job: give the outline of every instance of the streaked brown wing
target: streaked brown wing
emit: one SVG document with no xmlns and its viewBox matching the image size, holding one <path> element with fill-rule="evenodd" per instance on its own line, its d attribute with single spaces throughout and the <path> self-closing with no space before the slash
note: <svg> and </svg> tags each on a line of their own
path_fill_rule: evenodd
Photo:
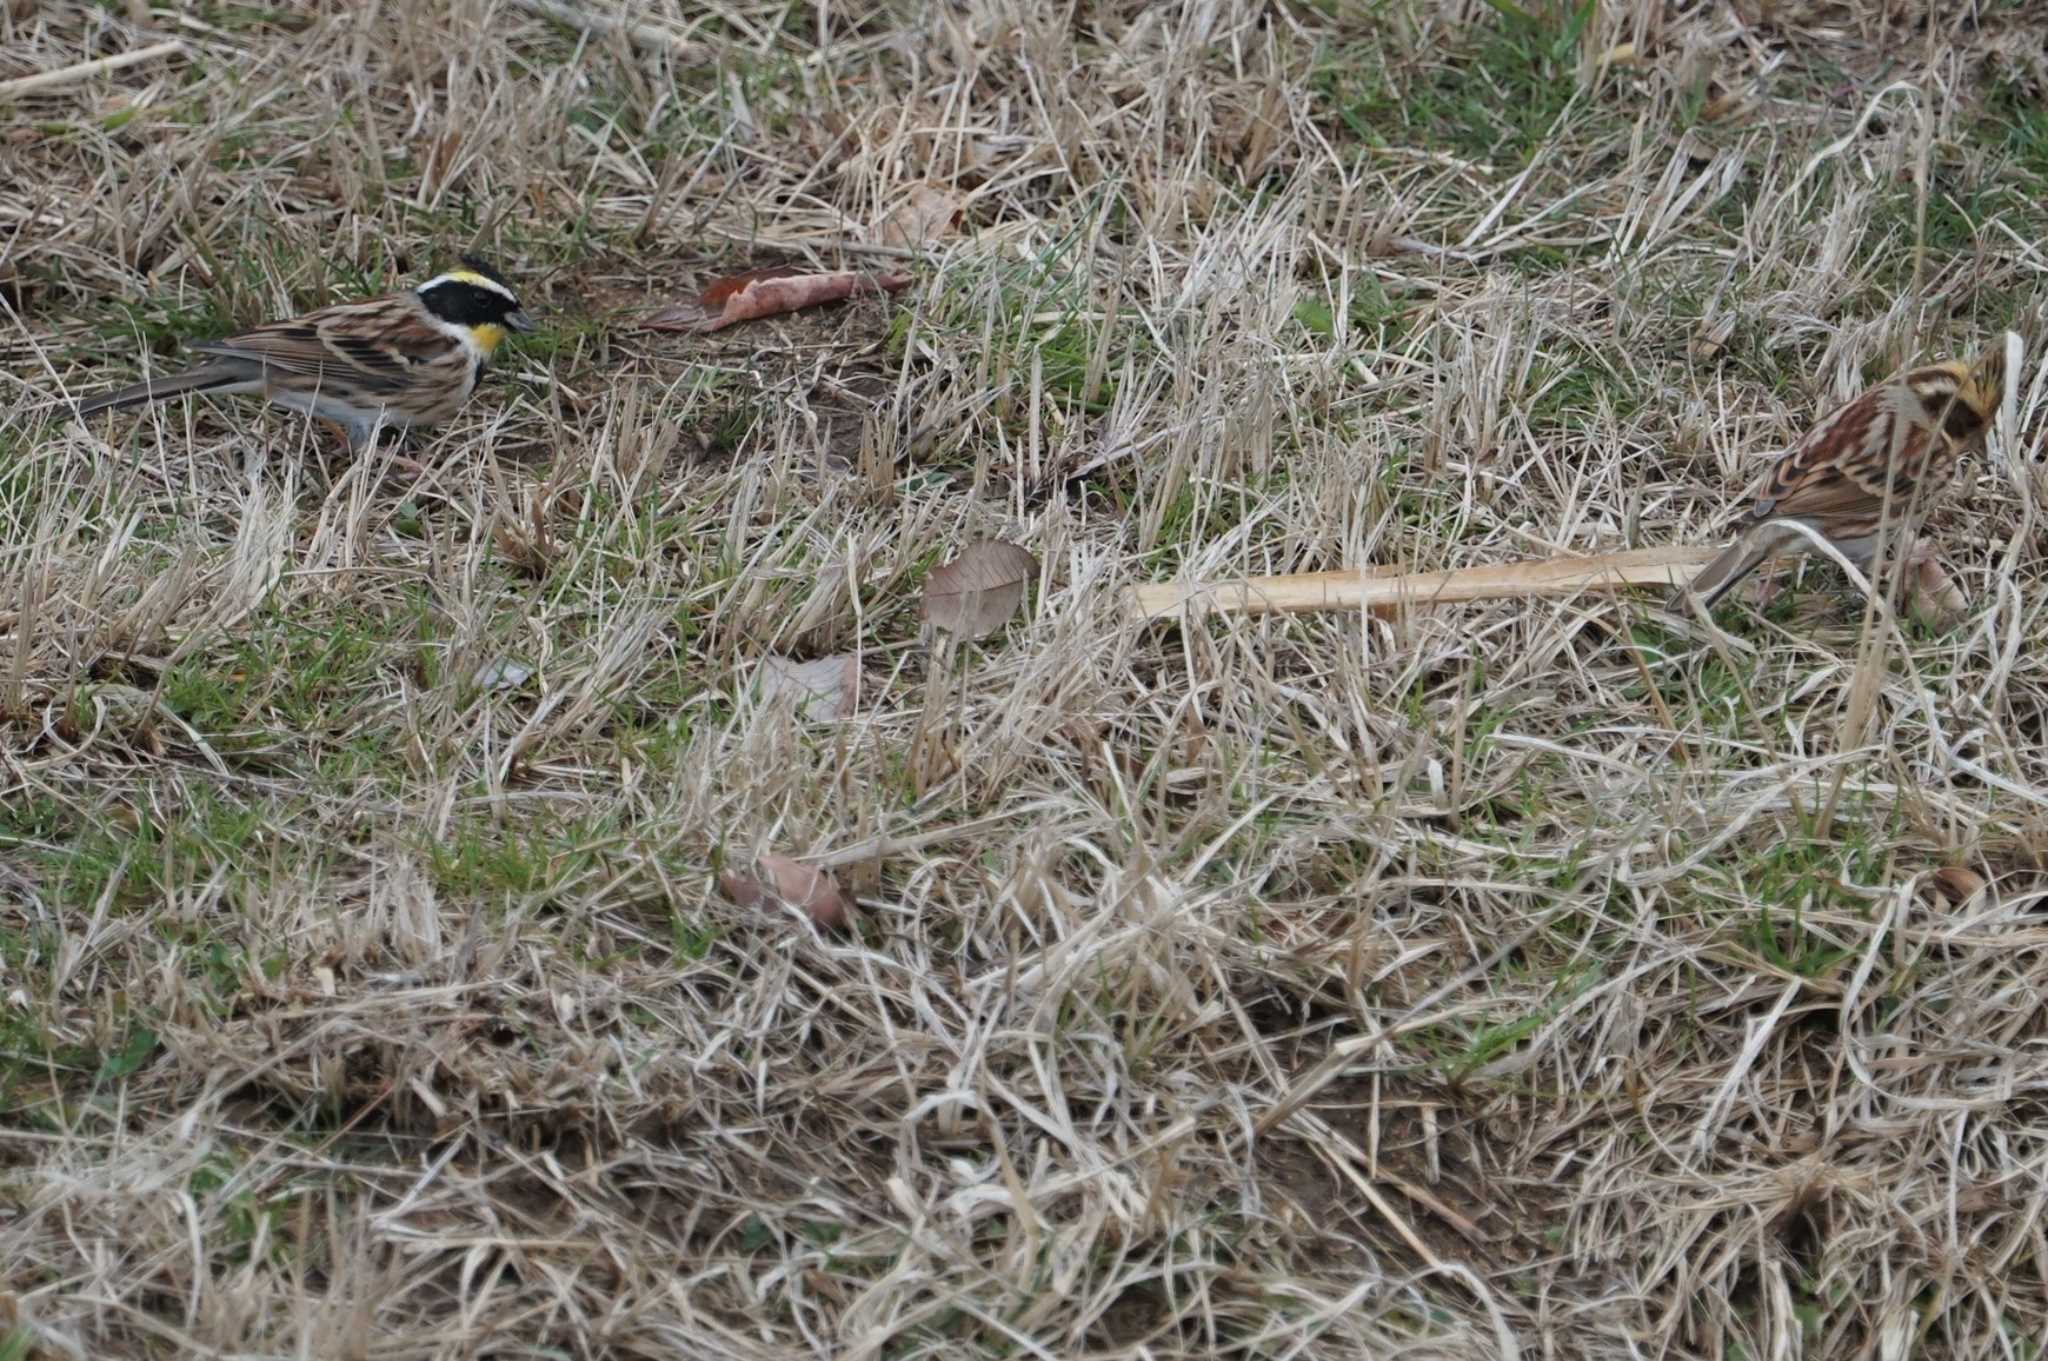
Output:
<svg viewBox="0 0 2048 1361">
<path fill-rule="evenodd" d="M 1878 514 L 1883 506 L 1883 492 L 1881 488 L 1875 490 L 1849 475 L 1838 464 L 1811 468 L 1802 480 L 1787 488 L 1772 502 L 1758 504 L 1757 518 L 1796 517 L 1831 520 Z M 1899 497 L 1900 509 L 1904 508 L 1904 497 Z"/>
<path fill-rule="evenodd" d="M 1894 509 L 1904 512 L 1927 463 L 1933 432 L 1916 395 L 1896 381 L 1864 393 L 1831 415 L 1778 463 L 1753 512 L 1756 517 L 1793 516 L 1835 519 L 1877 515 L 1883 507 L 1888 483 Z"/>
<path fill-rule="evenodd" d="M 429 323 L 416 295 L 408 293 L 381 300 L 368 309 L 369 316 L 332 317 L 321 324 L 321 333 L 329 348 L 347 359 L 355 376 L 368 388 L 379 393 L 392 393 L 414 382 L 421 368 L 432 361 L 461 357 L 447 336 Z"/>
<path fill-rule="evenodd" d="M 201 353 L 239 359 L 251 360 L 287 373 L 316 374 L 335 359 L 312 326 L 300 321 L 273 324 L 215 342 L 195 343 L 189 347 Z"/>
<path fill-rule="evenodd" d="M 353 386 L 368 393 L 389 394 L 405 386 L 410 364 L 419 361 L 393 340 L 413 332 L 412 343 L 419 348 L 446 347 L 446 339 L 417 320 L 409 295 L 396 295 L 367 302 L 332 306 L 298 319 L 267 324 L 217 342 L 192 346 L 203 353 L 255 361 L 282 373 L 329 381 L 345 374 Z"/>
<path fill-rule="evenodd" d="M 447 336 L 426 323 L 420 315 L 421 310 L 408 294 L 407 300 L 410 305 L 401 311 L 394 308 L 383 327 L 360 337 L 360 342 L 379 351 L 383 363 L 414 365 L 448 357 L 451 344 Z"/>
</svg>

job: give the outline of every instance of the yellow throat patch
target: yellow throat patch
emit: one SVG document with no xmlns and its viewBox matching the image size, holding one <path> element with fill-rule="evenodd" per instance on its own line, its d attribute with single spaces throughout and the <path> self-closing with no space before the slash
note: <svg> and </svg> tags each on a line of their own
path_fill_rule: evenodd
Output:
<svg viewBox="0 0 2048 1361">
<path fill-rule="evenodd" d="M 507 337 L 506 328 L 494 323 L 483 323 L 471 327 L 471 333 L 476 343 L 488 358 Z M 450 282 L 461 283 L 496 292 L 498 286 L 480 274 L 468 269 L 458 269 L 447 272 L 443 277 Z"/>
</svg>

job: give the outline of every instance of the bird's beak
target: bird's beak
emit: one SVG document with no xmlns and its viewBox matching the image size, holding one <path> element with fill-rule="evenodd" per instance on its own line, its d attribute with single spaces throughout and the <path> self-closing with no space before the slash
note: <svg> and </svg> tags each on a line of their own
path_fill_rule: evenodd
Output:
<svg viewBox="0 0 2048 1361">
<path fill-rule="evenodd" d="M 505 320 L 506 324 L 511 330 L 521 333 L 531 333 L 535 328 L 534 323 L 531 317 L 522 310 L 515 310 L 506 316 Z"/>
</svg>

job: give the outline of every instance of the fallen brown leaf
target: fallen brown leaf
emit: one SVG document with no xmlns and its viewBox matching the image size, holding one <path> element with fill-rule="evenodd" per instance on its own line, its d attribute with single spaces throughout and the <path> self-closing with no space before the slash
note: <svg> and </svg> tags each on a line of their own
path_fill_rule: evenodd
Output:
<svg viewBox="0 0 2048 1361">
<path fill-rule="evenodd" d="M 829 872 L 771 851 L 760 856 L 753 874 L 728 869 L 720 874 L 721 889 L 740 907 L 751 908 L 780 903 L 802 910 L 817 927 L 834 930 L 843 929 L 850 925 L 852 908 Z"/>
<path fill-rule="evenodd" d="M 744 272 L 716 280 L 701 291 L 699 300 L 705 308 L 721 307 L 728 299 L 757 283 L 773 280 L 802 277 L 803 270 L 790 266 L 773 266 Z"/>
<path fill-rule="evenodd" d="M 954 560 L 938 568 L 927 579 L 924 601 L 926 614 L 934 625 L 967 638 L 981 638 L 998 629 L 1016 612 L 1023 600 L 1027 582 L 1038 574 L 1038 560 L 1026 550 L 1008 542 L 985 540 L 968 545 Z"/>
<path fill-rule="evenodd" d="M 1950 866 L 1934 870 L 1930 876 L 1931 883 L 1938 897 L 1949 905 L 1961 905 L 1988 887 L 1988 881 L 1980 874 L 1966 867 Z"/>
<path fill-rule="evenodd" d="M 1746 88 L 1725 90 L 1710 86 L 1713 91 L 1700 109 L 1699 118 L 1704 122 L 1717 121 L 1741 110 L 1750 102 L 1751 91 Z"/>
<path fill-rule="evenodd" d="M 710 333 L 744 321 L 761 319 L 866 293 L 888 293 L 902 290 L 913 281 L 908 274 L 875 274 L 851 271 L 805 274 L 783 267 L 752 271 L 713 282 L 695 299 L 674 303 L 643 320 L 642 329 Z"/>
</svg>

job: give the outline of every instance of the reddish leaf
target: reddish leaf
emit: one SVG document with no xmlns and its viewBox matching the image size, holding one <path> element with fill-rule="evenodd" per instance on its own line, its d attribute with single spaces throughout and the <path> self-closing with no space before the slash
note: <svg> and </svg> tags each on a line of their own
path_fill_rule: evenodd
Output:
<svg viewBox="0 0 2048 1361">
<path fill-rule="evenodd" d="M 716 280 L 701 292 L 699 300 L 707 312 L 718 309 L 731 297 L 755 282 L 801 276 L 802 270 L 791 266 L 775 266 L 748 271 Z"/>
<path fill-rule="evenodd" d="M 819 928 L 835 930 L 846 928 L 851 922 L 852 906 L 829 872 L 773 852 L 760 855 L 755 875 L 728 870 L 719 876 L 722 889 L 737 905 L 749 908 L 777 903 L 794 907 L 804 912 Z"/>
<path fill-rule="evenodd" d="M 1030 552 L 1014 544 L 993 540 L 971 543 L 955 559 L 934 571 L 926 582 L 924 602 L 927 616 L 935 626 L 969 638 L 982 638 L 1003 625 L 1018 609 L 1024 598 L 1026 583 L 1040 571 L 1038 561 Z"/>
<path fill-rule="evenodd" d="M 866 293 L 887 293 L 902 290 L 912 282 L 912 276 L 900 274 L 872 274 L 849 271 L 804 275 L 784 268 L 754 271 L 713 282 L 698 298 L 671 305 L 642 321 L 644 329 L 708 333 L 745 321 L 760 319 Z"/>
</svg>

